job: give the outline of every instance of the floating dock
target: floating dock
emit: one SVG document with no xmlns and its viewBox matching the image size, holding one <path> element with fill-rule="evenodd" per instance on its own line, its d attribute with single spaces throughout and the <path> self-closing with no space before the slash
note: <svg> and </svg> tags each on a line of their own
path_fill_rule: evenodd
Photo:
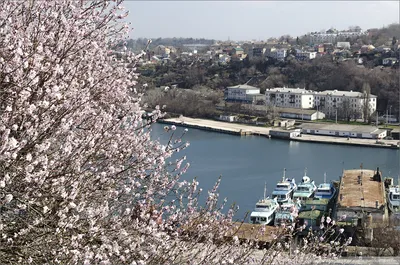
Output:
<svg viewBox="0 0 400 265">
<path fill-rule="evenodd" d="M 344 170 L 343 174 L 341 178 L 337 200 L 336 211 L 337 219 L 346 224 L 347 225 L 362 227 L 371 227 L 388 222 L 388 213 L 384 183 L 382 178 L 382 174 L 379 169 L 375 170 L 362 169 L 348 170 Z"/>
</svg>

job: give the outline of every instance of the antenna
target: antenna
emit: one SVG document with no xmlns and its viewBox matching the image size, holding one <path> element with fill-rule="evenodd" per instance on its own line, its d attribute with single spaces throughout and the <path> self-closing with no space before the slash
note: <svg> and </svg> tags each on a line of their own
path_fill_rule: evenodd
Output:
<svg viewBox="0 0 400 265">
<path fill-rule="evenodd" d="M 324 183 L 326 183 L 326 171 L 324 174 Z"/>
<path fill-rule="evenodd" d="M 266 183 L 265 181 L 264 192 L 264 201 L 266 198 Z"/>
</svg>

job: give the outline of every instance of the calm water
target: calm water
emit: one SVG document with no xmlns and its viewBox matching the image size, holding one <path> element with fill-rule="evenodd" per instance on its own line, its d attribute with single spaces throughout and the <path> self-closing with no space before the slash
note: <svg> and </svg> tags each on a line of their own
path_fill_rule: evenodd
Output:
<svg viewBox="0 0 400 265">
<path fill-rule="evenodd" d="M 270 194 L 276 184 L 282 177 L 284 168 L 286 168 L 286 176 L 295 178 L 296 182 L 300 181 L 304 174 L 304 170 L 307 166 L 308 176 L 318 184 L 323 181 L 325 171 L 329 180 L 338 180 L 343 168 L 348 169 L 359 168 L 362 162 L 364 168 L 373 169 L 380 167 L 384 177 L 391 176 L 396 178 L 399 173 L 399 150 L 325 144 L 300 142 L 272 139 L 256 136 L 249 136 L 243 137 L 194 129 L 189 129 L 182 141 L 189 141 L 191 146 L 177 154 L 180 157 L 186 154 L 187 160 L 191 165 L 184 177 L 189 180 L 197 177 L 200 186 L 205 191 L 211 189 L 221 174 L 222 180 L 219 191 L 221 198 L 228 197 L 228 204 L 236 202 L 240 207 L 237 218 L 243 218 L 246 212 L 252 210 L 256 201 L 263 196 L 264 183 L 267 182 L 267 193 Z M 152 135 L 154 139 L 158 139 L 165 144 L 170 134 L 165 132 L 162 124 L 155 124 Z M 178 127 L 176 131 L 179 136 L 183 128 Z"/>
</svg>

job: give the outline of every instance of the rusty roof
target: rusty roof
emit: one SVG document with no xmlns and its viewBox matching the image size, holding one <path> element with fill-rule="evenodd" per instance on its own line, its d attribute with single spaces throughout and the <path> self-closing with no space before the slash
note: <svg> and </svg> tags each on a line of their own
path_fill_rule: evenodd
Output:
<svg viewBox="0 0 400 265">
<path fill-rule="evenodd" d="M 362 169 L 356 169 L 354 170 L 345 170 L 341 180 L 340 188 L 338 198 L 338 203 L 339 207 L 351 207 L 372 208 L 376 208 L 376 202 L 377 200 L 379 209 L 384 203 L 384 197 L 383 182 L 374 181 L 372 178 L 375 174 L 376 171 L 372 170 Z M 359 184 L 358 179 L 360 175 L 362 184 Z"/>
</svg>

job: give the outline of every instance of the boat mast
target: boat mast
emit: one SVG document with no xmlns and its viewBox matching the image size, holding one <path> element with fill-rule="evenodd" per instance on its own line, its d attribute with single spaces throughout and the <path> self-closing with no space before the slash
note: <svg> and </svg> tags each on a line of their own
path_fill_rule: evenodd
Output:
<svg viewBox="0 0 400 265">
<path fill-rule="evenodd" d="M 286 168 L 284 168 L 283 179 L 283 183 L 285 181 L 286 175 Z"/>
<path fill-rule="evenodd" d="M 304 171 L 304 176 L 307 176 L 307 166 Z"/>
<path fill-rule="evenodd" d="M 324 183 L 326 183 L 326 171 L 324 174 Z"/>
<path fill-rule="evenodd" d="M 264 192 L 264 201 L 266 198 L 266 183 L 265 181 Z"/>
</svg>

